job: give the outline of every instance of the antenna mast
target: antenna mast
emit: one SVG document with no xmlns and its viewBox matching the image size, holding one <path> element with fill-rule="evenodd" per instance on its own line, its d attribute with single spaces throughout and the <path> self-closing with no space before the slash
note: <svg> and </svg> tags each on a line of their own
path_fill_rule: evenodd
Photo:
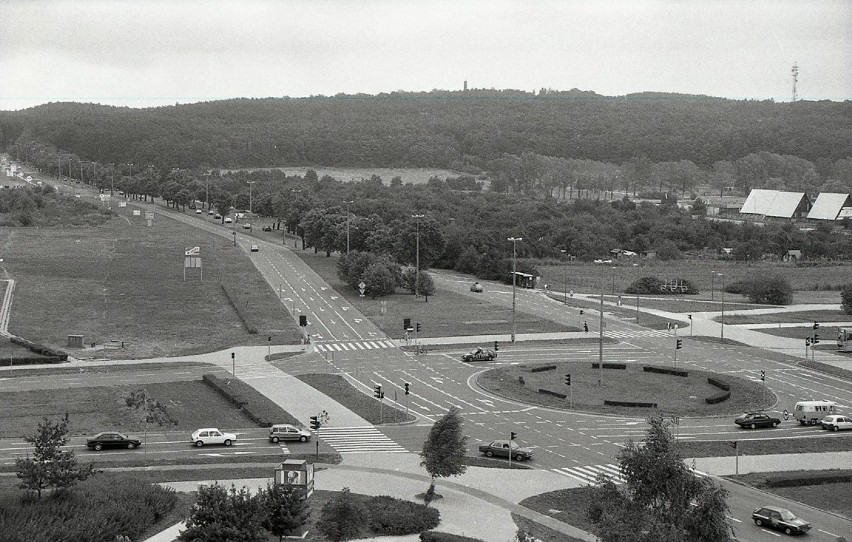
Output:
<svg viewBox="0 0 852 542">
<path fill-rule="evenodd" d="M 794 63 L 791 71 L 793 79 L 792 96 L 792 100 L 794 103 L 797 99 L 797 83 L 798 75 L 799 71 L 797 63 Z"/>
</svg>

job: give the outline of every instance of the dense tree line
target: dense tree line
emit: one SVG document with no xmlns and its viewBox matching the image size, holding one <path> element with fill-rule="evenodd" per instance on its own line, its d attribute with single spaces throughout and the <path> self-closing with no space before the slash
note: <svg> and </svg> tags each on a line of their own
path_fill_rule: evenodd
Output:
<svg viewBox="0 0 852 542">
<path fill-rule="evenodd" d="M 849 102 L 802 102 L 742 101 L 697 96 L 646 93 L 610 98 L 592 93 L 542 91 L 538 93 L 474 90 L 465 92 L 442 91 L 301 98 L 238 99 L 144 109 L 72 103 L 53 103 L 21 111 L 0 113 L 0 147 L 9 147 L 22 135 L 99 163 L 155 165 L 159 168 L 233 167 L 299 165 L 311 166 L 438 167 L 472 171 L 485 170 L 489 162 L 508 154 L 518 156 L 528 153 L 561 159 L 621 164 L 644 157 L 651 162 L 679 164 L 683 160 L 709 171 L 717 162 L 731 162 L 761 152 L 801 158 L 814 164 L 819 177 L 828 177 L 835 162 L 848 157 L 852 142 L 852 106 Z"/>
</svg>

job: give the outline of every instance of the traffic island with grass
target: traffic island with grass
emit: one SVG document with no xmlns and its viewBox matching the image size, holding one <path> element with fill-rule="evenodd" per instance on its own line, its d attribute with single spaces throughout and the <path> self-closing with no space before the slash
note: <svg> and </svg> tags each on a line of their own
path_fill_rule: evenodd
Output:
<svg viewBox="0 0 852 542">
<path fill-rule="evenodd" d="M 611 414 L 643 416 L 659 411 L 682 416 L 702 416 L 729 415 L 748 411 L 764 409 L 775 403 L 777 397 L 760 383 L 731 375 L 680 368 L 634 364 L 604 364 L 602 370 L 599 365 L 586 362 L 565 362 L 557 364 L 539 365 L 526 364 L 493 369 L 480 374 L 477 379 L 478 385 L 489 392 L 514 400 L 541 406 Z M 731 397 L 717 402 L 720 393 L 719 382 L 730 388 L 724 392 Z M 565 383 L 570 374 L 570 387 Z"/>
</svg>

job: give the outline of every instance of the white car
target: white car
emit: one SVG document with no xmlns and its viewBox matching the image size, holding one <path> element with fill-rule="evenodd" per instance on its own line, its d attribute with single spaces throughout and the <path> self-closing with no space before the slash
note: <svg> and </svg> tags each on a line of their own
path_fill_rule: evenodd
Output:
<svg viewBox="0 0 852 542">
<path fill-rule="evenodd" d="M 840 415 L 829 415 L 822 418 L 821 423 L 822 428 L 834 431 L 845 430 L 852 430 L 852 417 Z"/>
<path fill-rule="evenodd" d="M 225 217 L 224 222 L 227 223 L 232 223 L 233 221 L 231 217 Z"/>
<path fill-rule="evenodd" d="M 258 245 L 251 245 L 250 250 L 252 252 L 259 252 L 259 248 Z"/>
<path fill-rule="evenodd" d="M 216 428 L 205 428 L 203 429 L 199 429 L 192 433 L 191 442 L 194 446 L 199 447 L 203 446 L 206 444 L 222 444 L 229 447 L 237 438 L 235 434 L 222 432 Z"/>
<path fill-rule="evenodd" d="M 195 214 L 203 214 L 203 211 L 200 209 L 196 209 L 195 212 Z"/>
</svg>

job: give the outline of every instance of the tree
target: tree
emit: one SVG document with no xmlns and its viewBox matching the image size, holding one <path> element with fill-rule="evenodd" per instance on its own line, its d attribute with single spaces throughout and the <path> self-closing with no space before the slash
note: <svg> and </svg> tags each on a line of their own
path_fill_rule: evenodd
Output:
<svg viewBox="0 0 852 542">
<path fill-rule="evenodd" d="M 341 542 L 353 539 L 359 536 L 363 526 L 369 522 L 369 512 L 362 502 L 353 497 L 348 487 L 344 487 L 340 493 L 323 506 L 320 518 L 316 525 L 320 532 L 333 542 Z"/>
<path fill-rule="evenodd" d="M 363 274 L 362 279 L 366 285 L 366 293 L 374 299 L 377 297 L 393 294 L 396 287 L 396 281 L 392 272 L 384 262 L 374 262 L 367 267 Z"/>
<path fill-rule="evenodd" d="M 732 530 L 725 518 L 728 508 L 726 502 L 727 491 L 709 478 L 700 478 L 691 471 L 674 447 L 675 442 L 667 425 L 662 417 L 648 419 L 649 426 L 643 446 L 630 442 L 619 454 L 618 460 L 625 484 L 617 487 L 607 475 L 600 475 L 597 486 L 592 488 L 588 513 L 602 542 L 650 542 L 664 540 L 671 542 L 726 542 L 731 540 Z"/>
<path fill-rule="evenodd" d="M 228 542 L 237 540 L 245 542 L 266 542 L 266 537 L 261 523 L 262 517 L 259 499 L 253 497 L 245 487 L 238 490 L 232 485 L 229 490 L 218 484 L 198 488 L 197 500 L 186 523 L 186 529 L 179 534 L 178 540 L 186 542 Z"/>
<path fill-rule="evenodd" d="M 38 498 L 41 498 L 44 489 L 55 488 L 60 491 L 73 485 L 78 481 L 85 480 L 94 473 L 92 465 L 79 466 L 73 451 L 60 449 L 67 443 L 69 419 L 68 414 L 57 423 L 45 417 L 39 425 L 35 434 L 23 439 L 34 446 L 32 459 L 28 454 L 26 458 L 16 460 L 17 476 L 21 481 L 19 486 L 23 489 L 36 491 Z"/>
<path fill-rule="evenodd" d="M 846 284 L 841 291 L 841 307 L 842 311 L 846 314 L 852 314 L 852 284 Z"/>
<path fill-rule="evenodd" d="M 421 454 L 421 466 L 425 467 L 432 478 L 430 486 L 432 492 L 436 478 L 454 476 L 462 474 L 467 470 L 464 461 L 467 450 L 467 438 L 464 434 L 462 428 L 463 422 L 458 408 L 452 407 L 443 417 L 434 424 L 425 442 Z"/>
<path fill-rule="evenodd" d="M 274 535 L 279 536 L 279 542 L 283 539 L 284 535 L 290 534 L 306 524 L 310 516 L 310 509 L 305 498 L 304 491 L 290 484 L 268 484 L 265 491 L 260 494 L 262 508 L 264 512 L 264 518 L 261 525 Z"/>
<path fill-rule="evenodd" d="M 762 304 L 785 305 L 792 303 L 793 293 L 792 287 L 787 279 L 780 277 L 765 277 L 751 281 L 749 289 L 745 293 L 753 303 Z"/>
<path fill-rule="evenodd" d="M 429 273 L 422 271 L 419 274 L 419 279 L 415 268 L 407 268 L 402 271 L 401 282 L 401 286 L 413 294 L 416 292 L 427 297 L 434 294 L 435 288 L 434 281 Z M 416 282 L 418 283 L 415 289 Z"/>
</svg>

